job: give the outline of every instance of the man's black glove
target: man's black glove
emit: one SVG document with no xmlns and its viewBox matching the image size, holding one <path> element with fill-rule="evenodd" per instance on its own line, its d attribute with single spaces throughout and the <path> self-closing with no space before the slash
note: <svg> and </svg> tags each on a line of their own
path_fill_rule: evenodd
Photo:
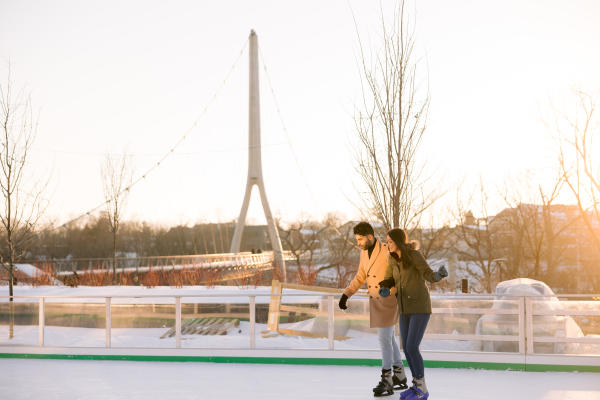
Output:
<svg viewBox="0 0 600 400">
<path fill-rule="evenodd" d="M 343 310 L 346 310 L 347 308 L 346 302 L 347 302 L 348 297 L 344 294 L 343 293 L 339 301 L 339 308 Z"/>
<path fill-rule="evenodd" d="M 384 287 L 391 288 L 395 286 L 395 281 L 393 277 L 392 277 L 379 282 L 379 286 Z"/>
<path fill-rule="evenodd" d="M 438 271 L 434 273 L 434 281 L 437 282 L 444 278 L 448 276 L 448 272 L 445 267 L 446 266 L 441 266 L 438 270 Z"/>
</svg>

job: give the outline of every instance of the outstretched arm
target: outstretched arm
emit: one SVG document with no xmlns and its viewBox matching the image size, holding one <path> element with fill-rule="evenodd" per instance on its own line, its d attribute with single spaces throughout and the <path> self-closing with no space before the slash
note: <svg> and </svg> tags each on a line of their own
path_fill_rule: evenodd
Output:
<svg viewBox="0 0 600 400">
<path fill-rule="evenodd" d="M 424 279 L 430 282 L 436 282 L 440 279 L 436 279 L 435 273 L 429 266 L 427 262 L 421 252 L 417 250 L 411 251 L 411 256 L 413 263 Z"/>
</svg>

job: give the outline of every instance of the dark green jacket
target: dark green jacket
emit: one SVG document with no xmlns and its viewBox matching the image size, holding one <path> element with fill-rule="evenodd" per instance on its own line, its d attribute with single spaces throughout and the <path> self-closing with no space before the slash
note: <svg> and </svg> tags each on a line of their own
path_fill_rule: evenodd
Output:
<svg viewBox="0 0 600 400">
<path fill-rule="evenodd" d="M 430 268 L 422 254 L 417 250 L 410 250 L 412 262 L 409 268 L 403 268 L 402 260 L 396 261 L 390 254 L 388 257 L 388 266 L 384 280 L 393 277 L 397 291 L 398 310 L 400 314 L 405 314 L 426 313 L 431 314 L 432 310 L 429 289 L 424 281 L 434 282 L 434 271 Z"/>
</svg>

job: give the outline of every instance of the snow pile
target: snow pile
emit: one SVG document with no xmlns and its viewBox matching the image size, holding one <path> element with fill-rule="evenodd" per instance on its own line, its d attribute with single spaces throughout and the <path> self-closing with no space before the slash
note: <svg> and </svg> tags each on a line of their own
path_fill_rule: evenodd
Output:
<svg viewBox="0 0 600 400">
<path fill-rule="evenodd" d="M 15 264 L 14 266 L 16 270 L 26 275 L 31 278 L 36 278 L 42 276 L 48 276 L 48 274 L 42 270 L 30 264 Z M 60 286 L 64 286 L 62 282 L 52 277 L 48 278 L 52 285 Z"/>
</svg>

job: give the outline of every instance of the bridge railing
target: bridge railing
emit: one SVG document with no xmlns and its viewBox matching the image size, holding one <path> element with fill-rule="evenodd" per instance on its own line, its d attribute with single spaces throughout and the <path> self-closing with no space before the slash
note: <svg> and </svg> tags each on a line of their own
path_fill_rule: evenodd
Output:
<svg viewBox="0 0 600 400">
<path fill-rule="evenodd" d="M 143 271 L 152 268 L 172 268 L 177 269 L 194 267 L 195 268 L 216 268 L 247 265 L 251 266 L 271 263 L 273 259 L 273 252 L 268 251 L 260 253 L 252 253 L 248 252 L 192 255 L 130 257 L 77 258 L 69 259 L 39 260 L 29 260 L 22 263 L 36 265 L 41 269 L 50 269 L 57 275 L 66 275 L 75 272 L 98 272 L 111 270 L 114 262 L 117 272 Z M 292 260 L 291 253 L 286 251 L 284 255 L 284 260 Z"/>
</svg>

